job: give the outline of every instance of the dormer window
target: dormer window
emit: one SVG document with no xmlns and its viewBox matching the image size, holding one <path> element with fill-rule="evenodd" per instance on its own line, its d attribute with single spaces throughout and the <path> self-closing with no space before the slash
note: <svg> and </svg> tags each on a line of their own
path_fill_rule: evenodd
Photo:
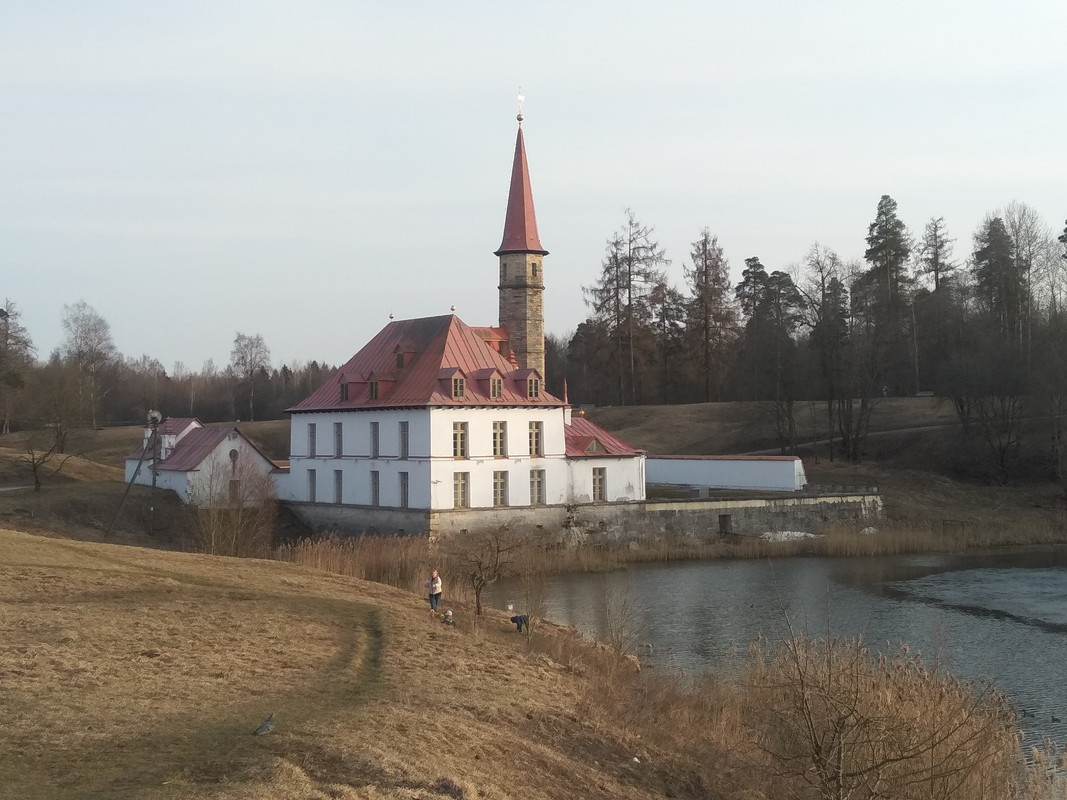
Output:
<svg viewBox="0 0 1067 800">
<path fill-rule="evenodd" d="M 490 380 L 490 396 L 494 399 L 500 399 L 502 396 L 502 389 L 503 383 L 502 378 L 496 377 L 492 377 Z"/>
<path fill-rule="evenodd" d="M 349 384 L 343 381 L 340 385 L 340 402 L 347 402 L 349 399 Z"/>
<path fill-rule="evenodd" d="M 378 400 L 379 396 L 379 381 L 371 381 L 369 384 L 369 400 L 374 401 Z"/>
<path fill-rule="evenodd" d="M 455 399 L 461 399 L 465 397 L 465 380 L 462 376 L 457 376 L 452 378 L 452 397 Z"/>
<path fill-rule="evenodd" d="M 404 368 L 405 364 L 404 352 L 398 352 L 396 355 L 396 368 Z"/>
<path fill-rule="evenodd" d="M 534 377 L 530 377 L 528 380 L 527 393 L 528 399 L 538 399 L 540 395 L 540 382 L 538 378 Z"/>
</svg>

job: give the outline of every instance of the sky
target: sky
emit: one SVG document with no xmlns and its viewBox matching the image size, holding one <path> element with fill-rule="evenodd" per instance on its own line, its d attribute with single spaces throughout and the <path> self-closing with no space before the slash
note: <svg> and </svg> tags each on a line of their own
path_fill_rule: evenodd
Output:
<svg viewBox="0 0 1067 800">
<path fill-rule="evenodd" d="M 1067 4 L 1061 0 L 898 2 L 574 2 L 229 2 L 0 0 L 0 300 L 13 300 L 42 360 L 63 343 L 63 307 L 84 300 L 108 322 L 119 352 L 199 371 L 207 360 L 226 366 L 236 334 L 263 335 L 275 366 L 306 362 L 344 363 L 389 320 L 456 313 L 471 326 L 496 324 L 498 259 L 516 131 L 516 94 L 525 94 L 523 127 L 545 263 L 546 331 L 565 336 L 588 315 L 581 288 L 596 281 L 608 239 L 632 209 L 667 252 L 671 282 L 681 287 L 691 245 L 705 226 L 719 238 L 737 281 L 745 258 L 757 255 L 770 271 L 799 263 L 815 242 L 858 260 L 880 196 L 890 194 L 914 236 L 931 217 L 944 216 L 959 259 L 970 253 L 972 232 L 986 215 L 1016 200 L 1031 205 L 1058 236 L 1067 215 Z"/>
</svg>

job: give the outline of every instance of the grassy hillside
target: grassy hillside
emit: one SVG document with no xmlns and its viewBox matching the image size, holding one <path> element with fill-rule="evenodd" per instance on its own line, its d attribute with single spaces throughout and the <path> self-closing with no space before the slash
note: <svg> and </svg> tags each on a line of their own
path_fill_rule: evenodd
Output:
<svg viewBox="0 0 1067 800">
<path fill-rule="evenodd" d="M 584 699 L 591 690 L 579 661 L 560 660 L 531 649 L 502 616 L 488 617 L 476 631 L 467 612 L 457 608 L 459 623 L 452 629 L 430 618 L 421 597 L 387 587 L 274 562 L 224 559 L 53 539 L 0 530 L 0 671 L 5 689 L 0 695 L 0 796 L 15 798 L 287 798 L 576 797 L 643 798 L 678 791 L 691 776 L 691 768 L 629 736 L 623 727 L 608 725 Z M 278 720 L 273 734 L 250 735 L 271 712 Z"/>
</svg>

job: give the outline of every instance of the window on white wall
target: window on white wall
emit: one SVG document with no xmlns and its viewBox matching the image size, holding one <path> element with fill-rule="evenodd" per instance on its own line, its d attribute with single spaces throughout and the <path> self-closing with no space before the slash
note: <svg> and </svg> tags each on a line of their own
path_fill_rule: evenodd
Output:
<svg viewBox="0 0 1067 800">
<path fill-rule="evenodd" d="M 494 506 L 499 507 L 508 506 L 508 471 L 494 471 L 493 476 Z"/>
<path fill-rule="evenodd" d="M 469 458 L 468 437 L 468 422 L 454 422 L 453 427 L 453 456 L 456 458 Z"/>
<path fill-rule="evenodd" d="M 599 468 L 593 468 L 592 499 L 595 502 L 604 502 L 606 499 L 606 468 L 601 467 Z"/>
<path fill-rule="evenodd" d="M 343 470 L 334 470 L 334 501 L 337 505 L 342 503 L 343 482 Z"/>
<path fill-rule="evenodd" d="M 543 422 L 537 421 L 529 423 L 529 443 L 530 455 L 533 457 L 540 457 L 544 455 L 543 434 Z"/>
<path fill-rule="evenodd" d="M 342 457 L 343 453 L 343 426 L 341 422 L 334 422 L 334 455 L 338 458 Z"/>
<path fill-rule="evenodd" d="M 456 472 L 454 475 L 454 507 L 459 508 L 470 508 L 470 472 Z"/>
<path fill-rule="evenodd" d="M 409 508 L 409 472 L 399 472 L 399 506 L 402 508 Z"/>
<path fill-rule="evenodd" d="M 371 505 L 376 506 L 380 506 L 380 472 L 376 470 L 370 471 L 370 485 Z"/>
<path fill-rule="evenodd" d="M 409 458 L 409 423 L 406 421 L 400 421 L 398 434 L 399 436 L 399 458 L 404 459 Z"/>
<path fill-rule="evenodd" d="M 316 470 L 312 469 L 308 469 L 308 498 L 309 502 L 316 502 Z"/>
<path fill-rule="evenodd" d="M 380 423 L 376 421 L 372 421 L 370 424 L 370 436 L 371 440 L 370 455 L 371 458 L 378 458 L 380 455 Z"/>
<path fill-rule="evenodd" d="M 507 425 L 506 421 L 493 421 L 493 455 L 496 457 L 507 457 Z"/>
<path fill-rule="evenodd" d="M 308 457 L 316 457 L 316 441 L 317 427 L 315 423 L 308 423 L 308 445 L 307 449 L 308 453 Z"/>
<path fill-rule="evenodd" d="M 530 501 L 531 505 L 541 505 L 545 504 L 545 470 L 530 470 Z"/>
</svg>

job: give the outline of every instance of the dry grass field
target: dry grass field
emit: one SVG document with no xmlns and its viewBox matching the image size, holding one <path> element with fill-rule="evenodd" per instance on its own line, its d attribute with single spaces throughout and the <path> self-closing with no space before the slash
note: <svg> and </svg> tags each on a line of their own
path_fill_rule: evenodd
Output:
<svg viewBox="0 0 1067 800">
<path fill-rule="evenodd" d="M 531 650 L 503 616 L 487 617 L 476 631 L 468 614 L 457 608 L 458 624 L 451 629 L 431 619 L 421 597 L 391 588 L 275 562 L 229 559 L 60 540 L 0 529 L 0 798 L 297 798 L 578 797 L 635 798 L 661 796 L 688 774 L 651 755 L 642 744 L 590 714 L 582 670 Z M 270 735 L 254 736 L 252 731 L 272 712 L 278 722 Z"/>
</svg>

